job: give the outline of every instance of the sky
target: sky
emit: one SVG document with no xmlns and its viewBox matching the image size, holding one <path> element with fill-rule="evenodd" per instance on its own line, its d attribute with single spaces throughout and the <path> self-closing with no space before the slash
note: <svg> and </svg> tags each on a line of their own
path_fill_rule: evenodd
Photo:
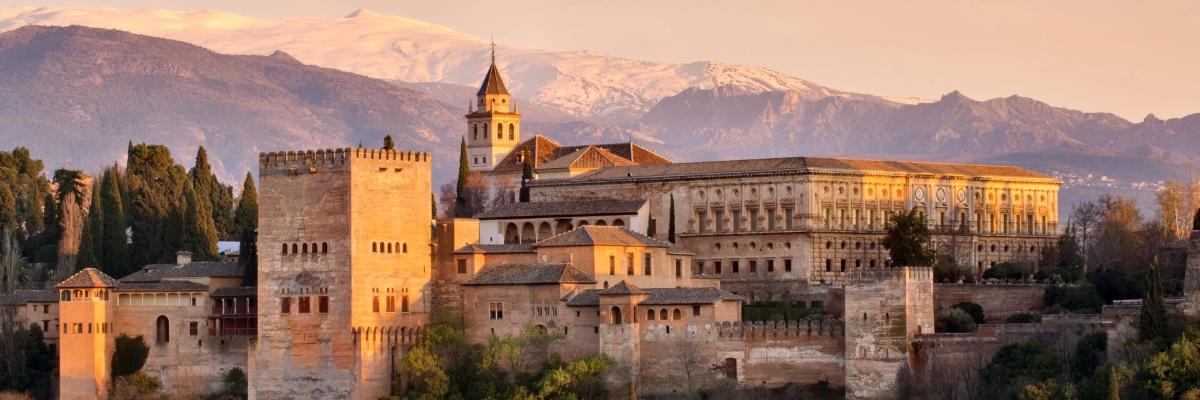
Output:
<svg viewBox="0 0 1200 400">
<path fill-rule="evenodd" d="M 592 1 L 566 0 L 431 1 L 389 0 L 332 1 L 308 0 L 200 0 L 148 1 L 49 0 L 40 2 L 0 0 L 0 5 L 107 6 L 120 8 L 215 9 L 261 18 L 277 19 L 308 16 L 338 17 L 360 8 L 427 21 L 515 46 L 560 50 L 581 50 L 651 61 L 686 62 L 706 60 L 765 66 L 836 89 L 880 95 L 935 99 L 955 89 L 977 100 L 1018 94 L 1059 106 L 1093 112 L 1112 112 L 1136 122 L 1150 113 L 1164 119 L 1200 112 L 1200 1 L 1169 0 L 1150 2 L 1096 0 L 1028 1 L 810 1 L 618 0 Z"/>
</svg>

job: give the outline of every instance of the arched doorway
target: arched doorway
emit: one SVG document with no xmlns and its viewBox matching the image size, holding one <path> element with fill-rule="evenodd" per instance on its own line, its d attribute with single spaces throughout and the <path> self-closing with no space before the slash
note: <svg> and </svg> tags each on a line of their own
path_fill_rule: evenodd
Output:
<svg viewBox="0 0 1200 400">
<path fill-rule="evenodd" d="M 169 341 L 170 332 L 169 321 L 167 317 L 161 315 L 156 318 L 156 342 L 162 344 L 168 343 Z"/>
<path fill-rule="evenodd" d="M 621 310 L 618 306 L 613 306 L 610 311 L 611 317 L 611 324 L 622 324 L 623 322 Z"/>
</svg>

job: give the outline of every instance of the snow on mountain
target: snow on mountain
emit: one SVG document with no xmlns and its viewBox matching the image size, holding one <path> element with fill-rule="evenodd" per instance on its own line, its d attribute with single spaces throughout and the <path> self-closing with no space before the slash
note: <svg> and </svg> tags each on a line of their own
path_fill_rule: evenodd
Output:
<svg viewBox="0 0 1200 400">
<path fill-rule="evenodd" d="M 81 25 L 115 29 L 190 42 L 221 53 L 267 55 L 281 49 L 304 63 L 348 71 L 380 79 L 477 85 L 489 60 L 489 44 L 486 40 L 441 26 L 412 19 L 359 10 L 341 18 L 292 18 L 280 20 L 257 19 L 223 11 L 179 11 L 156 9 L 17 7 L 0 8 L 0 32 L 28 25 Z M 727 87 L 737 93 L 759 93 L 773 91 L 795 91 L 807 99 L 835 96 L 898 102 L 879 97 L 841 92 L 761 67 L 705 62 L 681 64 L 640 61 L 583 51 L 563 52 L 499 45 L 496 57 L 510 89 L 519 97 L 581 117 L 637 116 L 651 109 L 660 100 L 692 87 L 702 88 Z"/>
</svg>

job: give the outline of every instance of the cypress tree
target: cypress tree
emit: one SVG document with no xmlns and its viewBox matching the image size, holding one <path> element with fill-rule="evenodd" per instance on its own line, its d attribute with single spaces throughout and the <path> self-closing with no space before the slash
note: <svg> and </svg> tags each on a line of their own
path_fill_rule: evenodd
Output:
<svg viewBox="0 0 1200 400">
<path fill-rule="evenodd" d="M 456 186 L 456 195 L 454 217 L 470 217 L 470 213 L 467 209 L 466 188 L 469 171 L 465 137 L 460 140 L 460 157 L 459 168 Z"/>
<path fill-rule="evenodd" d="M 208 161 L 206 149 L 201 145 L 197 152 L 194 166 L 189 172 L 193 187 L 197 194 L 197 200 L 202 200 L 206 202 L 211 210 L 210 218 L 219 238 L 228 236 L 231 228 L 233 206 L 231 188 L 222 184 L 211 170 L 211 166 Z"/>
<path fill-rule="evenodd" d="M 98 252 L 101 270 L 114 277 L 122 277 L 131 271 L 127 236 L 123 200 L 118 182 L 118 172 L 113 168 L 105 172 L 102 180 L 103 184 L 100 195 L 102 223 L 102 232 L 99 239 L 101 244 Z"/>
<path fill-rule="evenodd" d="M 194 259 L 199 260 L 215 260 L 217 251 L 217 233 L 211 219 L 211 209 L 204 197 L 189 186 L 184 190 L 185 203 L 184 216 L 182 230 L 182 248 L 191 251 Z"/>
<path fill-rule="evenodd" d="M 1158 260 L 1156 256 L 1146 275 L 1146 287 L 1138 323 L 1138 333 L 1140 341 L 1152 341 L 1165 337 L 1167 328 L 1167 319 L 1159 272 Z"/>
<path fill-rule="evenodd" d="M 180 239 L 184 236 L 184 220 L 187 200 L 183 196 L 184 188 L 190 186 L 188 172 L 171 158 L 170 152 L 165 146 L 140 144 L 134 146 L 127 168 L 127 180 L 128 196 L 124 199 L 130 203 L 128 216 L 132 233 L 131 260 L 134 266 L 173 261 L 177 251 L 183 249 Z"/>
<path fill-rule="evenodd" d="M 15 228 L 17 219 L 17 210 L 15 197 L 11 189 L 6 185 L 0 185 L 0 227 L 11 228 Z"/>
<path fill-rule="evenodd" d="M 383 149 L 386 150 L 394 150 L 394 147 L 395 148 L 393 139 L 390 134 L 389 134 L 385 136 L 383 143 Z"/>
<path fill-rule="evenodd" d="M 528 186 L 533 180 L 533 173 L 532 158 L 526 154 L 522 154 L 524 159 L 519 197 L 519 202 L 530 202 L 530 190 Z"/>
<path fill-rule="evenodd" d="M 1194 231 L 1200 231 L 1200 209 L 1197 209 L 1197 210 L 1194 217 L 1192 229 Z"/>
<path fill-rule="evenodd" d="M 84 224 L 77 269 L 99 266 L 99 262 L 102 258 L 102 247 L 103 227 L 100 194 L 103 184 L 101 176 L 97 176 L 92 186 L 90 199 L 88 210 Z"/>
<path fill-rule="evenodd" d="M 676 231 L 675 202 L 673 192 L 670 196 L 669 214 L 668 231 L 668 240 L 672 243 L 676 243 Z"/>
<path fill-rule="evenodd" d="M 234 225 L 240 241 L 239 252 L 239 263 L 244 267 L 243 286 L 255 286 L 257 282 L 257 235 L 258 209 L 256 188 L 251 174 L 247 173 L 243 184 L 243 188 L 234 219 Z"/>
</svg>

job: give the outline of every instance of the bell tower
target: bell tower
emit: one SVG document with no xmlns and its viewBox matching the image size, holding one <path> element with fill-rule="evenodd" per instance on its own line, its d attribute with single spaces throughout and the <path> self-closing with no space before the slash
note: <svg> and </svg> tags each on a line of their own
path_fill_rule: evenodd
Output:
<svg viewBox="0 0 1200 400">
<path fill-rule="evenodd" d="M 495 42 L 491 46 L 491 64 L 483 80 L 475 102 L 468 107 L 466 140 L 469 166 L 470 171 L 491 171 L 520 141 L 520 115 L 517 108 L 505 86 L 495 62 Z"/>
</svg>

